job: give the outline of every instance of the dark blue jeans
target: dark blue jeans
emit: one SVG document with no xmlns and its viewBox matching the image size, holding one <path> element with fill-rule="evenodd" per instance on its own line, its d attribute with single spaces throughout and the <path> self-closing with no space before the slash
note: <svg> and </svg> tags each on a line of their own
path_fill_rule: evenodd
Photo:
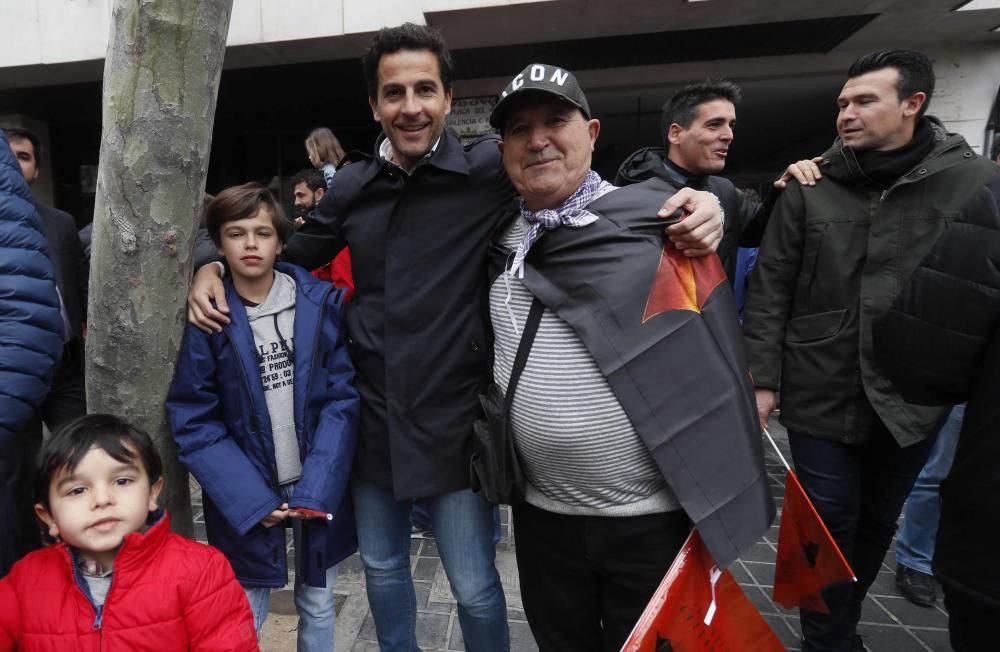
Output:
<svg viewBox="0 0 1000 652">
<path fill-rule="evenodd" d="M 799 610 L 803 637 L 803 652 L 849 652 L 860 614 L 862 601 L 874 581 L 891 542 L 902 507 L 928 457 L 935 438 L 930 437 L 915 445 L 901 449 L 881 421 L 876 420 L 868 444 L 853 446 L 794 432 L 788 435 L 796 472 L 807 494 L 855 573 L 858 582 L 833 584 L 822 592 L 831 614 Z"/>
</svg>

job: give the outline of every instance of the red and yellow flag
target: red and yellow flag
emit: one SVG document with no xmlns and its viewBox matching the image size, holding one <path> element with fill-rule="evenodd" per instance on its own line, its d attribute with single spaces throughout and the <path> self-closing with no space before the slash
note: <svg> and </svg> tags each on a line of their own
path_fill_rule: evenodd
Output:
<svg viewBox="0 0 1000 652">
<path fill-rule="evenodd" d="M 697 531 L 693 530 L 622 648 L 622 652 L 660 652 L 665 649 L 674 652 L 713 652 L 726 651 L 781 652 L 785 649 L 758 611 L 745 595 L 729 571 L 720 571 L 714 564 Z"/>
<path fill-rule="evenodd" d="M 826 614 L 829 610 L 821 594 L 821 589 L 831 584 L 855 579 L 854 574 L 793 472 L 789 470 L 786 476 L 786 487 L 779 534 L 773 592 L 772 597 L 775 602 L 789 609 L 797 607 Z"/>
<path fill-rule="evenodd" d="M 726 279 L 725 272 L 718 257 L 714 255 L 691 259 L 684 255 L 668 242 L 663 247 L 659 263 L 647 301 L 642 321 L 645 322 L 656 315 L 672 310 L 687 310 L 700 313 L 705 302 L 713 290 Z"/>
</svg>

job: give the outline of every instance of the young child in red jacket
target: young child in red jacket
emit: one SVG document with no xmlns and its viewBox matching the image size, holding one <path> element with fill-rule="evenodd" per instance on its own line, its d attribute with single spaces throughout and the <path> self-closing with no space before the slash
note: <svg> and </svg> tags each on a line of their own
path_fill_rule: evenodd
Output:
<svg viewBox="0 0 1000 652">
<path fill-rule="evenodd" d="M 14 565 L 9 575 L 0 581 L 0 651 L 100 650 L 110 652 L 158 651 L 257 651 L 258 647 L 250 606 L 225 557 L 213 548 L 171 533 L 167 514 L 157 508 L 157 498 L 163 486 L 160 458 L 147 434 L 111 415 L 90 415 L 73 420 L 44 444 L 39 457 L 36 512 L 58 543 L 32 553 Z"/>
</svg>

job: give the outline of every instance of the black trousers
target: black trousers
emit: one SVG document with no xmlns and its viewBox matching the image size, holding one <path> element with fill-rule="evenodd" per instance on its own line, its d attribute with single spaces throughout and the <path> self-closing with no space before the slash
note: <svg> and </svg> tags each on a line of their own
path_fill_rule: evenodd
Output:
<svg viewBox="0 0 1000 652">
<path fill-rule="evenodd" d="M 901 448 L 880 420 L 876 420 L 868 443 L 860 446 L 847 445 L 794 432 L 788 434 L 796 472 L 808 496 L 855 573 L 858 581 L 831 585 L 822 592 L 831 614 L 800 610 L 800 619 L 803 636 L 803 652 L 850 652 L 863 600 L 876 577 L 892 539 L 902 507 L 929 455 L 934 442 L 934 435 L 913 446 Z"/>
<path fill-rule="evenodd" d="M 978 652 L 997 649 L 999 643 L 995 625 L 1000 617 L 1000 612 L 984 607 L 981 603 L 971 600 L 944 587 L 944 602 L 949 615 L 949 628 L 950 642 L 954 652 Z"/>
<path fill-rule="evenodd" d="M 552 513 L 524 503 L 513 508 L 514 533 L 522 600 L 527 620 L 541 652 L 618 652 L 682 546 L 690 530 L 690 522 L 683 511 L 632 517 L 569 516 Z"/>
</svg>

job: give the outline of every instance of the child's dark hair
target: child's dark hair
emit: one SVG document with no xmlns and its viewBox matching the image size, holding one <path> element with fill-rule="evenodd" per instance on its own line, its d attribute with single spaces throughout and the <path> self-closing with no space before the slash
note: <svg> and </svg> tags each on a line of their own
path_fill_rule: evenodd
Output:
<svg viewBox="0 0 1000 652">
<path fill-rule="evenodd" d="M 262 207 L 267 208 L 271 216 L 273 225 L 281 243 L 285 244 L 294 231 L 294 226 L 288 219 L 282 207 L 266 187 L 256 182 L 251 182 L 227 188 L 219 193 L 211 202 L 205 212 L 205 225 L 214 243 L 219 247 L 221 242 L 221 231 L 225 223 L 254 217 Z"/>
<path fill-rule="evenodd" d="M 49 490 L 52 478 L 62 469 L 68 469 L 72 472 L 92 447 L 100 448 L 117 461 L 123 463 L 134 463 L 138 457 L 152 484 L 162 476 L 162 461 L 149 435 L 142 430 L 113 415 L 105 414 L 93 414 L 80 417 L 66 424 L 44 443 L 37 458 L 37 473 L 35 485 L 36 501 L 49 508 Z"/>
</svg>

